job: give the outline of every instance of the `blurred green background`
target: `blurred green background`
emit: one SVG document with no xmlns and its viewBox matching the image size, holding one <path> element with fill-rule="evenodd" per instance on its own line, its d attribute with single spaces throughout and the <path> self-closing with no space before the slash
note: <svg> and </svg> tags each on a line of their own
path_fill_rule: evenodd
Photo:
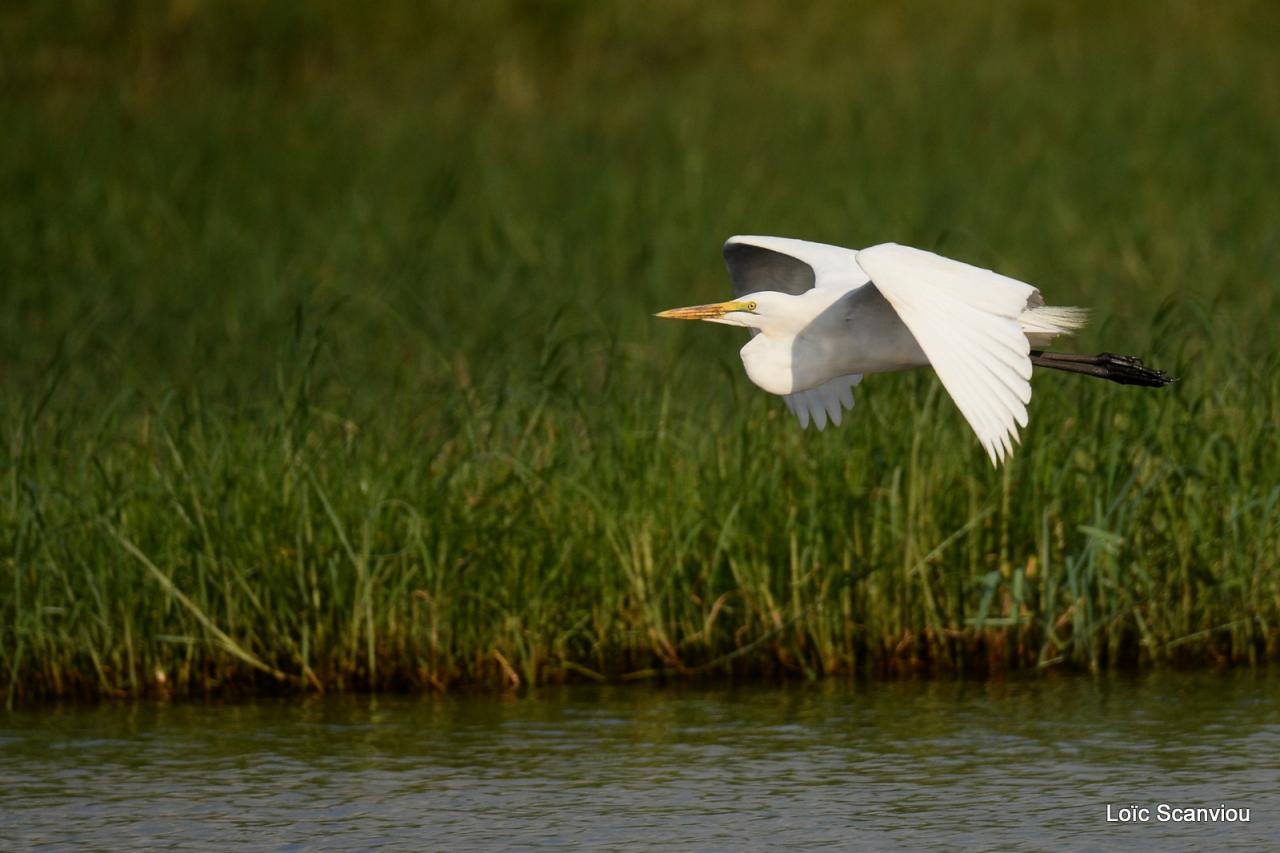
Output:
<svg viewBox="0 0 1280 853">
<path fill-rule="evenodd" d="M 0 675 L 10 695 L 187 691 L 251 682 L 376 687 L 722 672 L 981 671 L 1029 666 L 1254 661 L 1275 656 L 1280 618 L 1280 362 L 1273 348 L 1280 248 L 1280 8 L 1268 3 L 1073 4 L 572 2 L 330 3 L 7 2 L 0 11 L 0 415 L 5 445 L 0 535 Z M 806 433 L 742 375 L 733 331 L 652 320 L 653 310 L 721 298 L 727 287 L 719 246 L 730 233 L 777 234 L 858 246 L 897 240 L 1029 280 L 1054 303 L 1094 306 L 1095 322 L 1071 348 L 1136 354 L 1183 379 L 1158 394 L 1058 375 L 1037 377 L 1024 444 L 1007 470 L 992 472 L 964 421 L 927 372 L 869 379 L 842 429 Z"/>
</svg>

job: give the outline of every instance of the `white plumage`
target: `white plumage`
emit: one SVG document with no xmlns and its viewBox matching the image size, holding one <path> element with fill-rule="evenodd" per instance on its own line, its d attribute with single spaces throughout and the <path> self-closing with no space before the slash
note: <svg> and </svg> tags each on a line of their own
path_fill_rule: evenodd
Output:
<svg viewBox="0 0 1280 853">
<path fill-rule="evenodd" d="M 765 390 L 782 396 L 803 427 L 841 423 L 843 410 L 853 408 L 853 389 L 865 374 L 932 366 L 995 465 L 1006 459 L 1018 438 L 1018 426 L 1026 426 L 1032 368 L 1031 349 L 1079 329 L 1088 318 L 1085 309 L 1046 306 L 1038 290 L 1024 282 L 928 252 L 890 243 L 857 250 L 789 238 L 738 235 L 725 243 L 724 254 L 734 286 L 733 301 L 665 311 L 657 316 L 725 323 L 750 328 L 754 335 L 740 353 L 750 379 Z"/>
</svg>

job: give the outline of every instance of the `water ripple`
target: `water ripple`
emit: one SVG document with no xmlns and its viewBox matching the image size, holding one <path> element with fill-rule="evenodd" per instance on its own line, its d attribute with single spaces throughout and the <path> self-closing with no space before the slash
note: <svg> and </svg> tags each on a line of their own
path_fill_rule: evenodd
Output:
<svg viewBox="0 0 1280 853">
<path fill-rule="evenodd" d="M 1252 849 L 1280 837 L 1280 725 L 1275 714 L 1280 684 L 1261 675 L 1232 674 L 1096 680 L 1068 679 L 987 685 L 940 683 L 794 686 L 728 689 L 585 688 L 550 691 L 522 699 L 462 697 L 332 698 L 241 705 L 109 706 L 12 713 L 0 719 L 0 827 L 5 841 L 23 849 L 70 850 L 173 846 L 191 850 L 504 848 L 519 847 L 878 849 L 927 846 L 1026 849 Z M 1234 806 L 1252 809 L 1250 824 L 1107 823 L 1105 805 Z"/>
</svg>

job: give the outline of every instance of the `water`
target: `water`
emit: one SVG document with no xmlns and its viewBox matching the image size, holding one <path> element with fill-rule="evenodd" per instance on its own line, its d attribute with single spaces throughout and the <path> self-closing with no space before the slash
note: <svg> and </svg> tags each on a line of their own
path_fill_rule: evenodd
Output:
<svg viewBox="0 0 1280 853">
<path fill-rule="evenodd" d="M 7 849 L 476 849 L 580 846 L 589 849 L 908 849 L 912 848 L 1101 849 L 1275 849 L 1280 840 L 1280 679 L 1245 673 L 1102 679 L 1069 678 L 993 684 L 891 683 L 664 689 L 647 686 L 550 690 L 525 697 L 328 697 L 235 704 L 111 705 L 0 713 L 0 847 Z M 1154 810 L 1161 801 L 1178 806 L 1249 807 L 1250 823 L 1160 823 Z M 1107 823 L 1106 804 L 1152 808 L 1146 823 Z"/>
</svg>

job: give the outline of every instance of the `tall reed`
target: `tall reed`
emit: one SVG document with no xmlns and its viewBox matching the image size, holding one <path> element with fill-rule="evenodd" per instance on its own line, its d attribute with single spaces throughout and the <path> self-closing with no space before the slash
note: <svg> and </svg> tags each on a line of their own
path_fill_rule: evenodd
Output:
<svg viewBox="0 0 1280 853">
<path fill-rule="evenodd" d="M 368 12 L 283 4 L 239 17 L 227 6 L 106 13 L 15 4 L 0 11 L 5 54 L 0 145 L 0 437 L 0 686 L 10 703 L 45 696 L 526 685 L 558 680 L 1016 670 L 1265 663 L 1280 643 L 1280 359 L 1274 351 L 1280 60 L 1262 34 L 1276 22 L 1271 8 L 1079 9 L 1039 2 L 976 12 L 933 3 L 811 8 L 784 21 L 769 3 L 746 3 L 731 17 L 672 1 L 640 11 L 626 4 L 429 8 L 393 3 Z M 1010 466 L 994 472 L 946 394 L 927 371 L 867 379 L 845 427 L 807 433 L 742 375 L 731 330 L 663 326 L 651 311 L 714 298 L 725 289 L 717 243 L 733 232 L 791 234 L 855 245 L 895 239 L 1000 269 L 1038 284 L 1053 302 L 1097 307 L 1078 350 L 1136 352 L 1182 379 L 1161 393 L 1038 374 L 1028 428 Z"/>
</svg>

